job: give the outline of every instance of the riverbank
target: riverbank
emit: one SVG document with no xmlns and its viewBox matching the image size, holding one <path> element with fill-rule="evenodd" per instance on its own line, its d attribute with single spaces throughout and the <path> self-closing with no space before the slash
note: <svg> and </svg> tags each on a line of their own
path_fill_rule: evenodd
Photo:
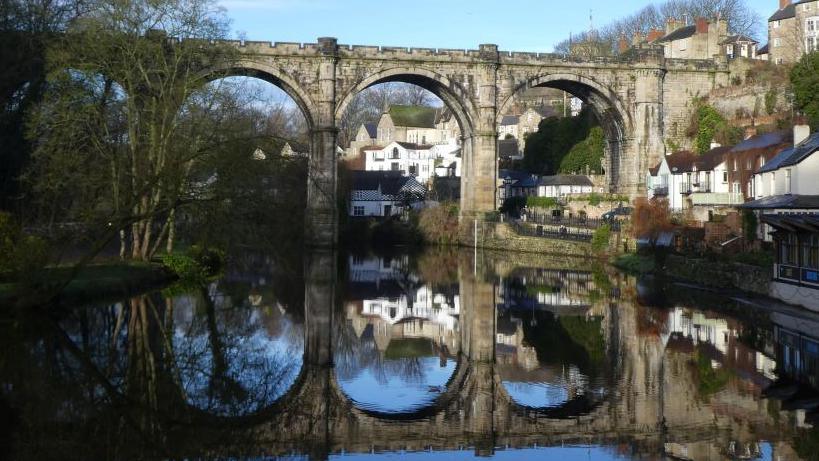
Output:
<svg viewBox="0 0 819 461">
<path fill-rule="evenodd" d="M 21 281 L 6 280 L 0 284 L 0 305 L 9 306 L 29 306 L 57 302 L 61 304 L 73 305 L 106 299 L 127 297 L 138 293 L 165 286 L 177 279 L 177 275 L 160 263 L 116 262 L 89 265 L 80 269 L 74 275 L 72 267 L 49 267 Z"/>
<path fill-rule="evenodd" d="M 733 261 L 719 261 L 675 255 L 667 255 L 664 266 L 660 268 L 656 267 L 656 262 L 653 255 L 641 255 L 630 253 L 615 257 L 611 262 L 617 268 L 633 275 L 656 274 L 661 274 L 675 280 L 682 281 L 717 289 L 731 289 L 768 296 L 770 283 L 772 278 L 771 267 L 754 265 Z"/>
</svg>

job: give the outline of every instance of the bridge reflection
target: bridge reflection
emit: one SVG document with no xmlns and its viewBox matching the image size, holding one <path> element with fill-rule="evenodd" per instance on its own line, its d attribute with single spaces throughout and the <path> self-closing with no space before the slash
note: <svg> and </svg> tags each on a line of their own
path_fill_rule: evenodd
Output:
<svg viewBox="0 0 819 461">
<path fill-rule="evenodd" d="M 762 440 L 782 459 L 797 459 L 791 440 L 809 421 L 810 407 L 791 411 L 802 389 L 779 378 L 791 372 L 794 382 L 812 383 L 810 328 L 803 320 L 773 319 L 779 323 L 756 329 L 725 315 L 680 305 L 665 310 L 640 304 L 636 282 L 603 267 L 575 269 L 570 261 L 553 261 L 554 269 L 532 269 L 533 264 L 499 255 L 454 254 L 457 271 L 440 271 L 444 260 L 423 265 L 407 258 L 347 258 L 340 270 L 335 252 L 312 252 L 304 262 L 303 310 L 296 297 L 268 290 L 265 277 L 229 277 L 196 294 L 139 297 L 108 309 L 78 311 L 54 323 L 50 348 L 32 347 L 24 351 L 28 360 L 70 370 L 58 387 L 83 391 L 51 396 L 55 409 L 68 405 L 86 412 L 70 416 L 89 423 L 118 421 L 136 429 L 133 434 L 113 436 L 109 443 L 131 447 L 139 457 L 174 458 L 263 456 L 298 453 L 322 460 L 332 453 L 469 448 L 488 456 L 498 447 L 607 445 L 637 459 L 662 453 L 689 459 L 751 458 L 763 452 Z M 40 373 L 4 378 L 6 400 L 21 399 L 55 384 Z M 65 414 L 42 407 L 43 417 L 29 421 L 32 427 L 48 427 Z M 162 449 L 144 457 L 145 439 Z"/>
</svg>

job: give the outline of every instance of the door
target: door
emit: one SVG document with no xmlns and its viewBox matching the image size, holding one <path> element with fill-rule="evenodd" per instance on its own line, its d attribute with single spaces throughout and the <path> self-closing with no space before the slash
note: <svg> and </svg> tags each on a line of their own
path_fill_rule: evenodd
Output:
<svg viewBox="0 0 819 461">
<path fill-rule="evenodd" d="M 392 209 L 392 205 L 384 205 L 384 216 L 388 217 L 391 216 Z"/>
</svg>

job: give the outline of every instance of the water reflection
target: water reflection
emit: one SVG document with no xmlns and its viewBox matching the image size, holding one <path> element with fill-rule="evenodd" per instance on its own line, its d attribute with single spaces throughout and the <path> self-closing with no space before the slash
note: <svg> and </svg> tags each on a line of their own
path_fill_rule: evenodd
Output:
<svg viewBox="0 0 819 461">
<path fill-rule="evenodd" d="M 0 323 L 0 414 L 10 459 L 121 458 L 160 459 L 264 458 L 280 455 L 322 460 L 345 453 L 345 459 L 378 457 L 452 459 L 492 456 L 498 459 L 561 458 L 570 459 L 811 459 L 819 442 L 816 420 L 819 398 L 816 392 L 819 316 L 797 312 L 757 310 L 743 302 L 709 296 L 679 286 L 637 282 L 609 268 L 564 260 L 546 261 L 533 257 L 449 252 L 418 255 L 307 255 L 303 271 L 293 272 L 300 264 L 256 254 L 239 255 L 224 278 L 203 287 L 172 288 L 101 306 L 21 313 Z"/>
</svg>

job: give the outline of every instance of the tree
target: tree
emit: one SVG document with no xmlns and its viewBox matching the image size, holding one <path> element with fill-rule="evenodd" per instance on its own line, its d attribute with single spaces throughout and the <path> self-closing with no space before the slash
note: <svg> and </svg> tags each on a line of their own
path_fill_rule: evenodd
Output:
<svg viewBox="0 0 819 461">
<path fill-rule="evenodd" d="M 538 131 L 530 134 L 526 139 L 523 164 L 525 170 L 534 174 L 554 174 L 558 172 L 564 159 L 574 146 L 588 137 L 591 129 L 597 125 L 596 118 L 589 110 L 585 109 L 578 117 L 552 117 L 544 119 L 540 122 Z"/>
<path fill-rule="evenodd" d="M 812 52 L 814 53 L 805 54 L 797 64 L 793 68 L 791 72 L 791 82 L 793 89 L 796 109 L 802 112 L 808 119 L 814 129 L 819 128 L 819 52 Z"/>
<path fill-rule="evenodd" d="M 141 260 L 150 260 L 165 240 L 171 246 L 177 208 L 188 199 L 185 194 L 194 162 L 210 149 L 214 140 L 213 117 L 196 117 L 200 114 L 219 110 L 220 95 L 206 84 L 205 66 L 219 68 L 234 59 L 235 51 L 232 47 L 209 42 L 226 36 L 227 23 L 212 0 L 143 0 L 135 1 L 99 0 L 91 12 L 75 20 L 62 36 L 55 37 L 47 55 L 48 87 L 43 100 L 32 116 L 30 133 L 36 142 L 35 164 L 29 172 L 33 191 L 52 217 L 81 223 L 87 235 L 99 246 L 119 232 L 124 244 L 128 233 L 129 249 L 122 254 Z M 58 208 L 60 201 L 69 206 Z"/>
<path fill-rule="evenodd" d="M 568 154 L 561 161 L 559 170 L 561 173 L 576 174 L 602 174 L 604 171 L 602 163 L 604 158 L 605 144 L 605 136 L 601 127 L 597 126 L 591 129 L 587 138 L 572 147 Z"/>
</svg>

